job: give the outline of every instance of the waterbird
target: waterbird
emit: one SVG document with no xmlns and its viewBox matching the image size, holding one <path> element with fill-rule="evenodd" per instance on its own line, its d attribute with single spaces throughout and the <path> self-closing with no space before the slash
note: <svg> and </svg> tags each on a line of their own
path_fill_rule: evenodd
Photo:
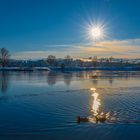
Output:
<svg viewBox="0 0 140 140">
<path fill-rule="evenodd" d="M 95 115 L 96 122 L 100 122 L 104 123 L 107 119 L 105 115 L 97 115 L 96 117 Z"/>
<path fill-rule="evenodd" d="M 105 115 L 98 115 L 93 117 L 97 123 L 98 122 L 104 123 L 107 119 Z M 86 117 L 82 117 L 78 116 L 77 119 L 77 121 L 78 123 L 83 122 L 90 122 L 91 120 L 91 118 Z"/>
<path fill-rule="evenodd" d="M 89 122 L 89 119 L 86 117 L 82 117 L 78 116 L 77 119 L 77 121 L 78 123 L 83 122 Z"/>
</svg>

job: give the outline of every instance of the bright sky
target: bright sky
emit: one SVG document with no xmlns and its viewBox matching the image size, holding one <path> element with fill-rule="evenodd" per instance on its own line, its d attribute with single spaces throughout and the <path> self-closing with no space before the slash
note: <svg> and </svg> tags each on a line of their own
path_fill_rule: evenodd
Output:
<svg viewBox="0 0 140 140">
<path fill-rule="evenodd" d="M 77 58 L 78 57 L 98 56 L 103 57 L 113 56 L 116 57 L 128 57 L 134 58 L 139 57 L 140 53 L 140 25 L 140 7 L 139 9 L 140 1 L 138 0 L 11 0 L 0 0 L 0 47 L 4 47 L 8 49 L 11 53 L 13 58 L 23 59 L 27 58 L 31 59 L 46 58 L 50 53 L 58 57 L 62 57 L 66 55 L 70 55 Z M 105 30 L 106 35 L 103 40 L 94 41 L 87 38 L 87 27 L 94 23 L 101 24 Z"/>
</svg>

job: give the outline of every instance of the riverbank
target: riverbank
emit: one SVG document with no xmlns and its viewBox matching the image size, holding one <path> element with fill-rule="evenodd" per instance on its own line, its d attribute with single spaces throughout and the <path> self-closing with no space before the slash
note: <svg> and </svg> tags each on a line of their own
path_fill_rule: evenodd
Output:
<svg viewBox="0 0 140 140">
<path fill-rule="evenodd" d="M 66 67 L 62 69 L 61 67 L 21 67 L 23 68 L 17 67 L 10 67 L 0 68 L 0 71 L 28 71 L 32 72 L 33 71 L 82 71 L 97 70 L 108 70 L 112 71 L 110 70 L 115 71 L 140 71 L 140 66 L 128 66 L 130 67 L 126 66 L 121 66 L 115 67 L 111 66 L 113 67 Z"/>
<path fill-rule="evenodd" d="M 32 71 L 30 72 L 34 71 L 38 71 L 36 70 L 41 71 L 51 71 L 50 68 L 46 67 L 32 67 L 34 68 L 30 67 L 21 67 L 23 68 L 15 67 L 3 67 L 5 68 L 0 68 L 0 71 Z"/>
<path fill-rule="evenodd" d="M 131 67 L 123 66 L 125 67 L 122 66 L 120 67 L 66 67 L 63 69 L 62 69 L 58 67 L 52 67 L 49 69 L 56 71 L 63 71 L 61 70 L 66 71 L 81 71 L 96 70 L 105 70 L 109 71 L 107 70 L 118 71 L 140 71 L 140 67 L 136 66 Z"/>
</svg>

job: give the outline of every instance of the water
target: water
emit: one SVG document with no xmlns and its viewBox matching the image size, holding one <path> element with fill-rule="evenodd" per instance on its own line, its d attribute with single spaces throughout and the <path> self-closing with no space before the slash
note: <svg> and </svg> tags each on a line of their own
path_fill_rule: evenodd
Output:
<svg viewBox="0 0 140 140">
<path fill-rule="evenodd" d="M 100 71 L 91 71 L 89 72 L 72 72 L 68 73 L 52 72 L 18 72 L 0 73 L 0 140 L 18 139 L 42 140 L 40 139 L 47 140 L 103 140 L 105 139 L 110 140 L 133 140 L 131 139 L 140 140 L 140 72 L 132 71 L 134 72 Z M 95 116 L 105 114 L 107 117 L 105 122 L 95 121 Z M 77 123 L 77 116 L 88 118 L 89 122 L 83 122 Z M 94 92 L 93 88 L 96 89 Z"/>
</svg>

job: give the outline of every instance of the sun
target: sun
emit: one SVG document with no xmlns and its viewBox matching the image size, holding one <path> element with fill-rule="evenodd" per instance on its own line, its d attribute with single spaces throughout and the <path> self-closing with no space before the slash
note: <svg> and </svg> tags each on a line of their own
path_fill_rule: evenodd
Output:
<svg viewBox="0 0 140 140">
<path fill-rule="evenodd" d="M 103 34 L 103 32 L 101 28 L 97 26 L 93 27 L 92 26 L 90 30 L 89 28 L 89 33 L 91 37 L 91 38 L 95 39 L 99 39 L 102 38 Z"/>
<path fill-rule="evenodd" d="M 107 27 L 106 22 L 96 21 L 97 20 L 94 21 L 90 20 L 92 21 L 88 22 L 86 20 L 84 28 L 85 33 L 84 33 L 87 39 L 91 41 L 99 41 L 103 40 L 108 37 L 107 32 Z"/>
<path fill-rule="evenodd" d="M 100 40 L 104 38 L 105 36 L 105 31 L 104 26 L 98 25 L 99 24 L 95 25 L 94 24 L 89 26 L 88 25 L 87 32 L 87 37 L 91 40 Z"/>
</svg>

